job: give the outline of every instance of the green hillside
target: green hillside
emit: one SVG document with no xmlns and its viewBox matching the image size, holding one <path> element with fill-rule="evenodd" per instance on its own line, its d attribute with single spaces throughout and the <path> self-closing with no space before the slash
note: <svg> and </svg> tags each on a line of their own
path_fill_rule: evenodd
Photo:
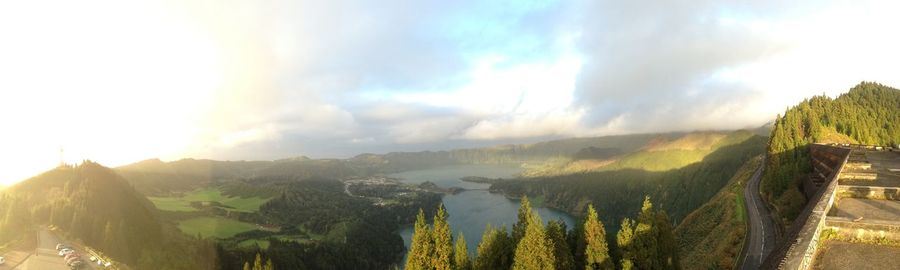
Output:
<svg viewBox="0 0 900 270">
<path fill-rule="evenodd" d="M 788 224 L 798 215 L 807 200 L 800 191 L 800 182 L 811 170 L 807 145 L 811 143 L 822 142 L 858 143 L 870 145 L 900 145 L 900 90 L 875 83 L 864 82 L 854 87 L 848 92 L 834 99 L 824 96 L 816 96 L 801 102 L 787 111 L 776 119 L 768 144 L 766 169 L 761 188 L 766 200 L 774 207 L 776 213 L 782 217 L 781 224 Z"/>
<path fill-rule="evenodd" d="M 5 223 L 1 225 L 4 238 L 23 233 L 38 225 L 53 225 L 69 236 L 101 251 L 121 262 L 142 269 L 150 267 L 177 269 L 207 269 L 212 267 L 214 258 L 209 255 L 212 251 L 212 246 L 182 237 L 158 218 L 153 204 L 136 191 L 120 176 L 110 169 L 88 160 L 76 167 L 62 166 L 24 181 L 3 191 L 0 201 L 0 212 L 7 213 Z M 184 258 L 162 260 L 152 259 L 165 257 Z"/>
<path fill-rule="evenodd" d="M 602 171 L 611 171 L 632 169 L 661 172 L 680 168 L 702 161 L 705 156 L 722 147 L 739 143 L 755 135 L 747 130 L 740 132 L 703 132 L 659 134 L 638 148 L 634 148 L 629 152 L 591 148 L 585 149 L 573 156 L 555 158 L 539 164 L 528 164 L 522 176 L 533 177 L 543 177 Z M 595 154 L 582 154 L 587 150 Z"/>
<path fill-rule="evenodd" d="M 687 215 L 677 227 L 675 232 L 683 262 L 682 266 L 686 269 L 725 269 L 732 268 L 738 260 L 747 228 L 746 220 L 747 216 L 744 206 L 743 190 L 746 184 L 760 165 L 763 157 L 759 156 L 744 164 L 722 189 L 711 199 L 696 210 Z"/>
<path fill-rule="evenodd" d="M 604 218 L 603 222 L 613 230 L 625 215 L 637 211 L 643 195 L 649 195 L 671 216 L 676 223 L 682 221 L 687 215 L 707 202 L 725 186 L 742 165 L 755 156 L 762 154 L 765 148 L 765 138 L 744 131 L 730 132 L 711 146 L 701 158 L 695 162 L 689 162 L 684 160 L 696 160 L 693 153 L 685 158 L 678 158 L 669 170 L 653 171 L 655 164 L 636 162 L 630 162 L 624 168 L 599 170 L 579 173 L 503 181 L 492 185 L 491 190 L 515 196 L 525 195 L 544 198 L 544 205 L 580 215 L 586 204 L 593 203 Z M 655 160 L 679 153 L 684 149 L 670 150 L 663 151 L 642 151 L 630 155 L 641 159 Z M 650 164 L 650 169 L 643 168 L 639 164 Z M 607 165 L 613 168 L 618 165 Z"/>
<path fill-rule="evenodd" d="M 209 205 L 213 204 L 217 207 L 226 211 L 232 211 L 250 213 L 258 211 L 260 207 L 270 199 L 270 197 L 258 197 L 254 196 L 250 197 L 231 196 L 224 194 L 219 188 L 204 188 L 181 194 L 179 196 L 161 197 L 148 197 L 158 209 L 166 211 L 194 211 L 198 210 L 193 204 Z"/>
</svg>

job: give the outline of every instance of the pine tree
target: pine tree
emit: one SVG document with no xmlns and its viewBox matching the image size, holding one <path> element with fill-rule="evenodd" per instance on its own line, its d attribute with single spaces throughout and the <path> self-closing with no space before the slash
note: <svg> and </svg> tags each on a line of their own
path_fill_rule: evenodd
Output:
<svg viewBox="0 0 900 270">
<path fill-rule="evenodd" d="M 656 222 L 658 229 L 659 237 L 658 241 L 659 247 L 658 253 L 660 257 L 660 264 L 662 265 L 662 269 L 680 269 L 680 264 L 678 250 L 678 245 L 675 238 L 672 226 L 665 211 L 658 211 L 656 214 Z"/>
<path fill-rule="evenodd" d="M 481 240 L 476 250 L 476 257 L 473 264 L 475 270 L 509 269 L 512 264 L 512 259 L 515 247 L 512 242 L 512 239 L 507 232 L 505 226 L 499 229 L 495 228 L 488 224 L 484 232 Z"/>
<path fill-rule="evenodd" d="M 654 225 L 656 219 L 649 196 L 646 196 L 634 230 L 634 239 L 633 243 L 634 249 L 634 258 L 633 262 L 636 267 L 642 269 L 660 269 L 658 253 L 658 237 L 657 229 Z"/>
<path fill-rule="evenodd" d="M 569 243 L 570 247 L 574 252 L 575 269 L 585 269 L 585 253 L 586 245 L 584 227 L 584 222 L 577 222 L 573 231 L 569 236 Z"/>
<path fill-rule="evenodd" d="M 410 270 L 419 270 L 432 269 L 432 264 L 431 260 L 433 252 L 433 240 L 429 226 L 426 224 L 423 210 L 420 208 L 415 225 L 409 252 L 405 266 L 405 269 Z"/>
<path fill-rule="evenodd" d="M 243 267 L 242 269 L 245 270 L 252 270 L 249 264 L 249 262 L 244 262 Z"/>
<path fill-rule="evenodd" d="M 254 261 L 253 270 L 263 270 L 262 261 L 262 259 L 260 253 L 257 253 Z"/>
<path fill-rule="evenodd" d="M 555 264 L 555 260 L 551 246 L 548 242 L 542 222 L 539 216 L 532 212 L 530 215 L 530 221 L 525 223 L 525 233 L 521 240 L 517 243 L 513 262 L 512 269 L 516 270 L 520 269 L 524 270 L 541 269 L 554 269 Z M 531 213 L 531 209 L 527 209 Z"/>
<path fill-rule="evenodd" d="M 274 266 L 272 261 L 271 258 L 268 258 L 266 262 L 264 270 L 274 270 Z"/>
<path fill-rule="evenodd" d="M 467 245 L 466 241 L 462 232 L 460 232 L 457 238 L 455 243 L 454 258 L 454 264 L 456 269 L 463 270 L 471 270 L 471 262 L 468 256 L 468 252 Z"/>
<path fill-rule="evenodd" d="M 601 221 L 599 221 L 598 215 L 592 204 L 589 204 L 584 224 L 584 236 L 585 250 L 583 251 L 585 263 L 585 269 L 613 269 L 614 267 L 611 259 L 609 255 L 609 249 L 606 240 L 606 236 L 605 229 Z"/>
<path fill-rule="evenodd" d="M 520 207 L 518 211 L 518 218 L 517 222 L 513 225 L 512 230 L 512 238 L 514 243 L 517 244 L 524 235 L 527 228 L 527 224 L 531 221 L 534 214 L 531 209 L 530 202 L 527 196 L 523 196 L 520 203 Z"/>
<path fill-rule="evenodd" d="M 434 216 L 433 233 L 434 250 L 432 260 L 432 265 L 435 270 L 449 270 L 453 268 L 453 260 L 452 233 L 448 224 L 446 212 L 443 206 L 440 204 L 438 210 Z"/>
<path fill-rule="evenodd" d="M 622 222 L 619 232 L 617 234 L 617 246 L 621 254 L 621 258 L 620 263 L 622 269 L 632 269 L 634 265 L 633 262 L 635 254 L 633 243 L 634 241 L 634 223 L 630 218 L 625 218 Z"/>
<path fill-rule="evenodd" d="M 555 269 L 575 269 L 575 264 L 572 252 L 567 242 L 567 233 L 566 224 L 561 220 L 549 221 L 546 230 L 546 235 L 555 259 Z"/>
</svg>

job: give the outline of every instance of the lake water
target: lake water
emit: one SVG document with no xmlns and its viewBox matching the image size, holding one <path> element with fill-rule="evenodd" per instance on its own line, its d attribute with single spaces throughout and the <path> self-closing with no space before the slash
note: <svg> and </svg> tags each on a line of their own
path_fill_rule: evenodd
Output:
<svg viewBox="0 0 900 270">
<path fill-rule="evenodd" d="M 511 200 L 500 194 L 493 194 L 485 190 L 491 185 L 476 183 L 464 182 L 459 179 L 466 176 L 478 176 L 492 178 L 502 177 L 507 178 L 521 172 L 521 168 L 517 166 L 479 165 L 458 165 L 398 173 L 389 176 L 401 179 L 401 182 L 415 184 L 430 181 L 442 187 L 462 187 L 468 189 L 483 189 L 481 190 L 469 190 L 456 194 L 448 194 L 443 197 L 443 203 L 449 214 L 448 220 L 455 240 L 459 232 L 464 233 L 468 246 L 468 250 L 473 256 L 487 224 L 497 227 L 506 226 L 508 232 L 517 220 L 517 212 L 521 202 L 517 200 Z M 574 223 L 573 217 L 561 211 L 540 207 L 534 207 L 544 222 L 560 219 L 567 223 L 570 230 Z M 414 229 L 411 225 L 398 231 L 408 249 Z M 431 217 L 425 217 L 430 221 Z"/>
</svg>

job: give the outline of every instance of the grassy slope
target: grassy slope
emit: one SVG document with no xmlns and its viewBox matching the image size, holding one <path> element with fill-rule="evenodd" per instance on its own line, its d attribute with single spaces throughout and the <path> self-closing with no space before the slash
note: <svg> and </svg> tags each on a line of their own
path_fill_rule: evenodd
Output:
<svg viewBox="0 0 900 270">
<path fill-rule="evenodd" d="M 747 228 L 743 192 L 744 186 L 761 163 L 761 155 L 745 163 L 722 189 L 708 202 L 687 216 L 675 231 L 681 253 L 684 269 L 715 269 L 732 268 L 740 252 Z"/>
<path fill-rule="evenodd" d="M 723 147 L 740 143 L 755 135 L 747 131 L 739 131 L 735 132 L 704 132 L 690 133 L 670 141 L 658 142 L 649 145 L 643 150 L 624 157 L 620 160 L 600 169 L 606 170 L 639 169 L 649 171 L 664 171 L 682 168 L 690 164 L 700 162 L 709 154 Z"/>
<path fill-rule="evenodd" d="M 197 217 L 178 222 L 178 228 L 185 234 L 194 236 L 199 235 L 203 237 L 228 238 L 242 232 L 250 231 L 258 228 L 253 224 L 242 222 L 236 220 L 218 217 Z"/>
<path fill-rule="evenodd" d="M 272 198 L 250 197 L 245 198 L 243 197 L 229 196 L 222 194 L 222 191 L 216 188 L 205 188 L 195 190 L 176 197 L 148 197 L 158 209 L 168 211 L 196 211 L 197 209 L 191 206 L 191 202 L 217 202 L 226 206 L 225 210 L 250 213 L 258 211 L 260 206 Z"/>
<path fill-rule="evenodd" d="M 741 143 L 755 134 L 748 131 L 741 131 L 737 132 L 694 132 L 676 136 L 671 135 L 660 136 L 649 142 L 637 151 L 625 154 L 621 156 L 605 159 L 586 159 L 558 158 L 549 160 L 543 164 L 526 166 L 526 170 L 523 175 L 529 177 L 563 175 L 597 171 L 610 171 L 630 169 L 636 169 L 655 172 L 660 172 L 682 168 L 688 165 L 700 162 L 708 155 L 722 147 Z"/>
<path fill-rule="evenodd" d="M 512 196 L 528 195 L 530 197 L 543 196 L 546 206 L 556 208 L 575 215 L 581 215 L 587 203 L 591 201 L 600 213 L 608 231 L 616 231 L 622 219 L 638 211 L 644 195 L 648 195 L 669 214 L 673 221 L 680 223 L 685 217 L 715 196 L 742 165 L 755 156 L 761 154 L 764 148 L 765 139 L 745 131 L 737 131 L 730 135 L 730 139 L 722 139 L 717 147 L 701 161 L 687 165 L 681 168 L 665 171 L 653 171 L 637 169 L 605 170 L 497 182 L 490 187 L 492 191 L 503 192 Z M 667 151 L 656 151 L 658 155 Z"/>
</svg>

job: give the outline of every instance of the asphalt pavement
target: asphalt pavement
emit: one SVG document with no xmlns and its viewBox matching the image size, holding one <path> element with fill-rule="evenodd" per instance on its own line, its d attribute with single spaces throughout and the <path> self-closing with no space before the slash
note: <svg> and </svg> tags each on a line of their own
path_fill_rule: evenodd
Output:
<svg viewBox="0 0 900 270">
<path fill-rule="evenodd" d="M 63 257 L 59 256 L 58 252 L 55 248 L 58 243 L 67 243 L 57 237 L 45 228 L 40 228 L 38 231 L 37 247 L 34 254 L 27 259 L 18 269 L 23 270 L 69 270 L 69 267 L 65 263 Z M 82 249 L 75 248 L 76 252 L 80 254 L 87 264 L 80 269 L 92 269 L 91 264 L 87 261 L 86 254 Z"/>
<path fill-rule="evenodd" d="M 765 159 L 748 182 L 744 192 L 749 224 L 749 229 L 745 246 L 741 253 L 742 263 L 740 269 L 744 270 L 749 270 L 758 269 L 766 257 L 775 247 L 775 238 L 774 225 L 771 216 L 760 195 L 759 188 L 765 161 Z"/>
</svg>

